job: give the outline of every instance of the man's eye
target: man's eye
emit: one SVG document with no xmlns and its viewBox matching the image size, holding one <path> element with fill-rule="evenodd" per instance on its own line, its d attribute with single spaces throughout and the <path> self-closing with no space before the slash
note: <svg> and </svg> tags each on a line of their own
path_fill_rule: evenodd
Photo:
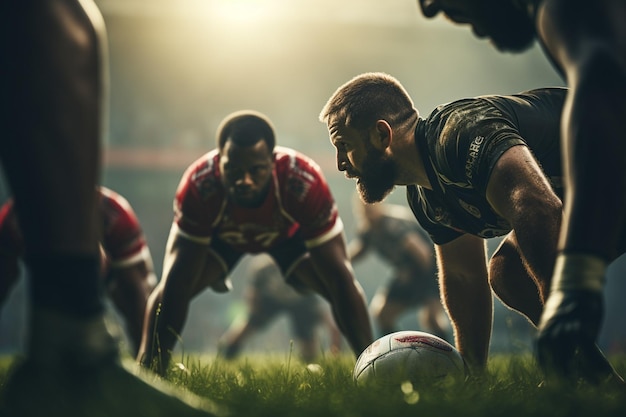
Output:
<svg viewBox="0 0 626 417">
<path fill-rule="evenodd" d="M 268 167 L 264 165 L 259 165 L 261 166 L 256 166 L 251 169 L 252 176 L 253 175 L 257 175 L 265 172 L 268 168 Z"/>
<path fill-rule="evenodd" d="M 243 175 L 243 171 L 242 170 L 225 167 L 224 171 L 227 176 L 233 178 L 239 177 Z"/>
</svg>

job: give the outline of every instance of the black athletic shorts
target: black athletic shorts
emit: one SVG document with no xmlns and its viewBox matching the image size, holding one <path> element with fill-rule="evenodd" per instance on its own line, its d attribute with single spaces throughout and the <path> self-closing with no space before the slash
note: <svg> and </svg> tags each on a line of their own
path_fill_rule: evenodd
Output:
<svg viewBox="0 0 626 417">
<path fill-rule="evenodd" d="M 266 252 L 274 259 L 284 277 L 286 277 L 287 272 L 298 262 L 303 258 L 308 255 L 308 250 L 299 232 L 291 238 L 271 248 Z M 215 237 L 211 240 L 210 248 L 214 255 L 218 256 L 226 267 L 228 272 L 232 270 L 242 257 L 248 253 L 234 250 L 229 244 Z"/>
</svg>

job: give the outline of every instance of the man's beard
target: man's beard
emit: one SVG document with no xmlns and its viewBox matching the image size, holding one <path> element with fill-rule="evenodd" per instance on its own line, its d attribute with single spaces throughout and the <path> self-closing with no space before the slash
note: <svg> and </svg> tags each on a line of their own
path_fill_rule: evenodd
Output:
<svg viewBox="0 0 626 417">
<path fill-rule="evenodd" d="M 237 205 L 244 208 L 257 208 L 261 206 L 265 201 L 269 192 L 270 188 L 270 181 L 268 181 L 267 185 L 263 187 L 263 189 L 257 192 L 245 197 L 243 197 L 237 193 L 237 192 L 233 187 L 229 191 L 229 198 Z"/>
<path fill-rule="evenodd" d="M 395 188 L 395 184 L 397 177 L 397 170 L 394 161 L 384 155 L 382 152 L 372 149 L 366 156 L 363 162 L 364 169 L 360 174 L 357 184 L 357 189 L 362 200 L 366 203 L 373 203 L 382 201 Z"/>
<path fill-rule="evenodd" d="M 489 36 L 493 45 L 499 50 L 503 52 L 521 52 L 529 48 L 533 45 L 536 36 L 534 20 L 524 11 L 517 8 L 509 2 L 500 0 L 490 0 L 490 5 L 487 9 L 489 14 L 484 23 Z"/>
</svg>

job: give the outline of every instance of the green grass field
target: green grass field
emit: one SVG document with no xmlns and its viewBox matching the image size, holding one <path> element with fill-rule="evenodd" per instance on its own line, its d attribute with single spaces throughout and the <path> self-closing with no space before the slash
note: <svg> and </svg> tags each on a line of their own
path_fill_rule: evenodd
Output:
<svg viewBox="0 0 626 417">
<path fill-rule="evenodd" d="M 626 416 L 626 391 L 618 391 L 608 386 L 596 387 L 581 385 L 570 387 L 540 387 L 541 375 L 530 357 L 514 356 L 496 356 L 491 358 L 488 371 L 482 378 L 465 382 L 453 383 L 447 386 L 413 388 L 409 385 L 385 388 L 355 386 L 352 380 L 353 357 L 349 356 L 327 358 L 320 361 L 318 366 L 309 366 L 286 355 L 268 355 L 248 356 L 231 363 L 211 357 L 184 356 L 183 365 L 173 369 L 167 377 L 174 384 L 230 408 L 234 416 L 294 416 L 299 417 L 436 416 L 472 417 L 561 416 Z M 10 361 L 9 357 L 0 363 L 0 385 L 4 384 Z M 626 368 L 626 357 L 613 357 L 612 361 L 623 375 Z"/>
</svg>

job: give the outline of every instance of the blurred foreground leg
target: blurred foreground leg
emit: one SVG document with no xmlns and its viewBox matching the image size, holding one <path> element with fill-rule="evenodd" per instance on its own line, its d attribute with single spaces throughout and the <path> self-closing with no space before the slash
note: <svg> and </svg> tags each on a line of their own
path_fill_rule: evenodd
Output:
<svg viewBox="0 0 626 417">
<path fill-rule="evenodd" d="M 120 364 L 117 342 L 106 327 L 99 267 L 100 221 L 96 207 L 96 188 L 100 166 L 100 135 L 104 124 L 107 58 L 104 22 L 94 2 L 90 0 L 8 0 L 3 2 L 0 17 L 0 54 L 3 58 L 3 74 L 0 78 L 0 159 L 14 198 L 17 215 L 24 239 L 30 298 L 32 305 L 30 333 L 25 360 L 15 366 L 0 394 L 0 415 L 25 417 L 58 416 L 210 416 L 199 400 L 170 395 L 172 390 L 154 386 L 137 377 Z"/>
<path fill-rule="evenodd" d="M 112 335 L 104 318 L 100 317 L 84 320 L 67 317 L 48 311 L 35 311 L 32 322 L 33 336 L 30 341 L 31 350 L 24 359 L 16 361 L 11 371 L 8 383 L 0 393 L 0 415 L 27 417 L 33 416 L 64 417 L 102 416 L 113 417 L 123 416 L 166 417 L 176 416 L 207 417 L 225 414 L 208 400 L 166 384 L 153 374 L 142 370 L 131 360 L 122 363 L 118 355 L 117 341 Z"/>
</svg>

